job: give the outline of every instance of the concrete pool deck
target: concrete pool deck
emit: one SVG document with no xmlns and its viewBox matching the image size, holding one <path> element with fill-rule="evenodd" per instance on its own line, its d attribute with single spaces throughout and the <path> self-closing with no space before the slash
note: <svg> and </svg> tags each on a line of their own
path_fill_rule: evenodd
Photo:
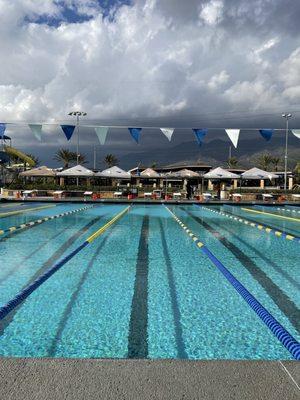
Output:
<svg viewBox="0 0 300 400">
<path fill-rule="evenodd" d="M 0 358 L 0 398 L 4 400 L 67 399 L 77 400 L 86 399 L 161 399 L 165 400 L 190 399 L 197 399 L 228 400 L 233 399 L 246 400 L 293 400 L 300 399 L 300 363 L 296 361 L 196 361 L 170 360 L 140 360 L 66 359 Z"/>
</svg>

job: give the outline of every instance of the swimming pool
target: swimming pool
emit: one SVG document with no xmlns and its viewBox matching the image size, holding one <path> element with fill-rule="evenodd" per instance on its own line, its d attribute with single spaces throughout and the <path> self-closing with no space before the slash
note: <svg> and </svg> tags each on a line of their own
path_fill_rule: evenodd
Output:
<svg viewBox="0 0 300 400">
<path fill-rule="evenodd" d="M 268 234 L 211 211 L 215 206 L 203 207 L 196 205 L 168 205 L 169 210 L 163 205 L 143 205 L 133 204 L 127 213 L 88 246 L 84 248 L 0 322 L 0 356 L 37 357 L 147 358 L 212 359 L 292 359 L 291 355 L 206 256 L 193 243 L 190 236 L 183 231 L 170 212 L 177 216 L 285 328 L 299 341 L 300 319 L 299 243 Z M 0 306 L 4 305 L 18 293 L 60 260 L 74 250 L 92 234 L 128 206 L 120 204 L 105 204 L 83 209 L 84 204 L 59 204 L 54 207 L 34 210 L 0 219 L 0 228 L 21 224 L 41 218 L 80 209 L 76 212 L 0 237 Z M 299 236 L 299 222 L 233 208 L 230 213 L 243 213 L 244 217 L 271 225 Z M 282 215 L 279 211 L 267 209 L 262 211 Z M 246 208 L 261 211 L 257 206 Z"/>
</svg>

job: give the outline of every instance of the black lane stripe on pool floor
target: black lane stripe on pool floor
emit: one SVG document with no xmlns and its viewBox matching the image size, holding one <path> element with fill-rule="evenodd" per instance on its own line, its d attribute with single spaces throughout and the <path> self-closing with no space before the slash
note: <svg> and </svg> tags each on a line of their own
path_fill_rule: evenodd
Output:
<svg viewBox="0 0 300 400">
<path fill-rule="evenodd" d="M 290 298 L 279 288 L 265 272 L 261 270 L 257 264 L 234 244 L 228 239 L 222 235 L 211 226 L 200 218 L 193 215 L 191 212 L 181 208 L 184 211 L 192 218 L 201 225 L 208 231 L 226 247 L 241 263 L 266 292 L 273 301 L 286 316 L 297 331 L 300 332 L 300 311 Z"/>
<path fill-rule="evenodd" d="M 178 358 L 183 359 L 187 359 L 188 357 L 185 348 L 183 337 L 181 322 L 181 317 L 180 310 L 178 302 L 176 286 L 173 271 L 171 259 L 169 253 L 164 229 L 163 224 L 161 220 L 159 220 L 160 231 L 164 257 L 167 270 L 167 274 L 170 293 L 171 302 L 173 313 L 174 324 L 175 332 L 175 337 L 177 348 L 177 354 Z"/>
<path fill-rule="evenodd" d="M 148 337 L 147 333 L 148 317 L 148 281 L 149 259 L 148 241 L 149 237 L 149 216 L 145 215 L 143 218 L 142 226 L 140 236 L 136 268 L 136 273 L 134 287 L 134 292 L 132 301 L 129 327 L 128 344 L 128 358 L 136 359 L 148 357 Z"/>
<path fill-rule="evenodd" d="M 53 357 L 56 355 L 57 347 L 62 336 L 62 334 L 67 324 L 68 320 L 71 315 L 72 309 L 78 298 L 80 292 L 88 276 L 90 271 L 94 264 L 94 263 L 100 252 L 108 240 L 109 236 L 105 236 L 105 238 L 100 243 L 95 250 L 93 255 L 89 262 L 80 279 L 75 290 L 73 292 L 64 310 L 57 329 L 56 333 L 54 337 L 47 353 L 49 357 Z"/>
<path fill-rule="evenodd" d="M 103 217 L 98 217 L 88 222 L 88 223 L 78 230 L 58 248 L 58 249 L 42 266 L 39 270 L 34 273 L 34 274 L 28 281 L 21 289 L 22 290 L 32 283 L 49 268 L 56 262 L 57 262 L 73 243 L 76 240 L 84 233 L 87 231 Z M 19 309 L 23 306 L 24 302 L 18 306 L 3 319 L 0 323 L 0 337 L 4 331 L 10 324 L 13 320 L 15 315 Z"/>
<path fill-rule="evenodd" d="M 223 225 L 221 226 L 218 222 L 214 222 L 212 223 L 218 227 L 220 227 L 238 240 L 254 252 L 263 260 L 268 263 L 271 267 L 278 272 L 292 285 L 299 290 L 300 290 L 300 283 L 298 282 L 291 276 L 285 271 L 281 268 L 281 266 L 277 264 L 271 259 L 265 256 L 262 252 L 258 250 L 253 246 L 249 244 L 249 243 L 242 239 L 242 237 L 236 234 L 235 234 L 233 230 L 228 228 L 228 226 Z M 234 223 L 235 221 L 238 225 L 240 223 L 239 222 L 233 220 Z"/>
</svg>

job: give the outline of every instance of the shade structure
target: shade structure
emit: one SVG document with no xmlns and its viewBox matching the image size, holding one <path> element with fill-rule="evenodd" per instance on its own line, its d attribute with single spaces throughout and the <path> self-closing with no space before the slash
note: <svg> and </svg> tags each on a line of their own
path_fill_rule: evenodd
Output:
<svg viewBox="0 0 300 400">
<path fill-rule="evenodd" d="M 181 170 L 170 174 L 170 175 L 175 177 L 184 178 L 199 178 L 200 176 L 197 172 L 187 169 L 183 169 Z"/>
<path fill-rule="evenodd" d="M 80 165 L 79 165 L 72 167 L 61 172 L 57 173 L 57 176 L 68 177 L 92 177 L 94 176 L 94 172 Z"/>
<path fill-rule="evenodd" d="M 275 179 L 279 177 L 279 176 L 270 172 L 262 170 L 258 168 L 255 167 L 248 170 L 241 174 L 241 176 L 243 179 L 256 180 Z"/>
<path fill-rule="evenodd" d="M 39 166 L 41 167 L 34 168 L 20 173 L 19 175 L 25 177 L 52 177 L 56 176 L 56 171 L 46 166 Z"/>
<path fill-rule="evenodd" d="M 231 172 L 220 167 L 218 167 L 214 169 L 203 175 L 204 178 L 213 179 L 239 179 L 240 177 L 240 176 Z"/>
<path fill-rule="evenodd" d="M 140 176 L 142 177 L 155 178 L 159 178 L 160 176 L 154 169 L 150 168 L 147 168 L 141 172 Z"/>
<path fill-rule="evenodd" d="M 113 167 L 106 169 L 101 172 L 96 173 L 95 176 L 100 177 L 106 178 L 123 179 L 129 179 L 131 178 L 131 174 L 128 172 L 116 166 L 113 166 Z"/>
</svg>

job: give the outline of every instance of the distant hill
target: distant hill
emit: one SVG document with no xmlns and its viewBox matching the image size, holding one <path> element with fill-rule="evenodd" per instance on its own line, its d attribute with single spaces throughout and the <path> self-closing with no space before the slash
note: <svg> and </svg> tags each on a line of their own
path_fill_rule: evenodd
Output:
<svg viewBox="0 0 300 400">
<path fill-rule="evenodd" d="M 119 164 L 124 168 L 129 168 L 134 166 L 140 162 L 144 165 L 151 165 L 155 162 L 158 165 L 163 165 L 184 162 L 195 162 L 199 160 L 204 163 L 214 166 L 219 165 L 226 165 L 229 153 L 229 142 L 221 139 L 215 139 L 199 147 L 195 141 L 191 141 L 180 144 L 170 148 L 161 147 L 154 150 L 127 154 L 119 157 Z M 232 155 L 238 158 L 239 162 L 239 166 L 249 167 L 253 164 L 260 153 L 267 151 L 282 158 L 282 164 L 284 159 L 284 147 L 282 142 L 282 138 L 275 137 L 267 144 L 259 137 L 256 141 L 252 138 L 241 140 L 237 150 L 232 145 Z M 299 139 L 290 137 L 289 144 L 289 163 L 292 167 L 296 162 L 300 160 L 300 143 Z"/>
</svg>

